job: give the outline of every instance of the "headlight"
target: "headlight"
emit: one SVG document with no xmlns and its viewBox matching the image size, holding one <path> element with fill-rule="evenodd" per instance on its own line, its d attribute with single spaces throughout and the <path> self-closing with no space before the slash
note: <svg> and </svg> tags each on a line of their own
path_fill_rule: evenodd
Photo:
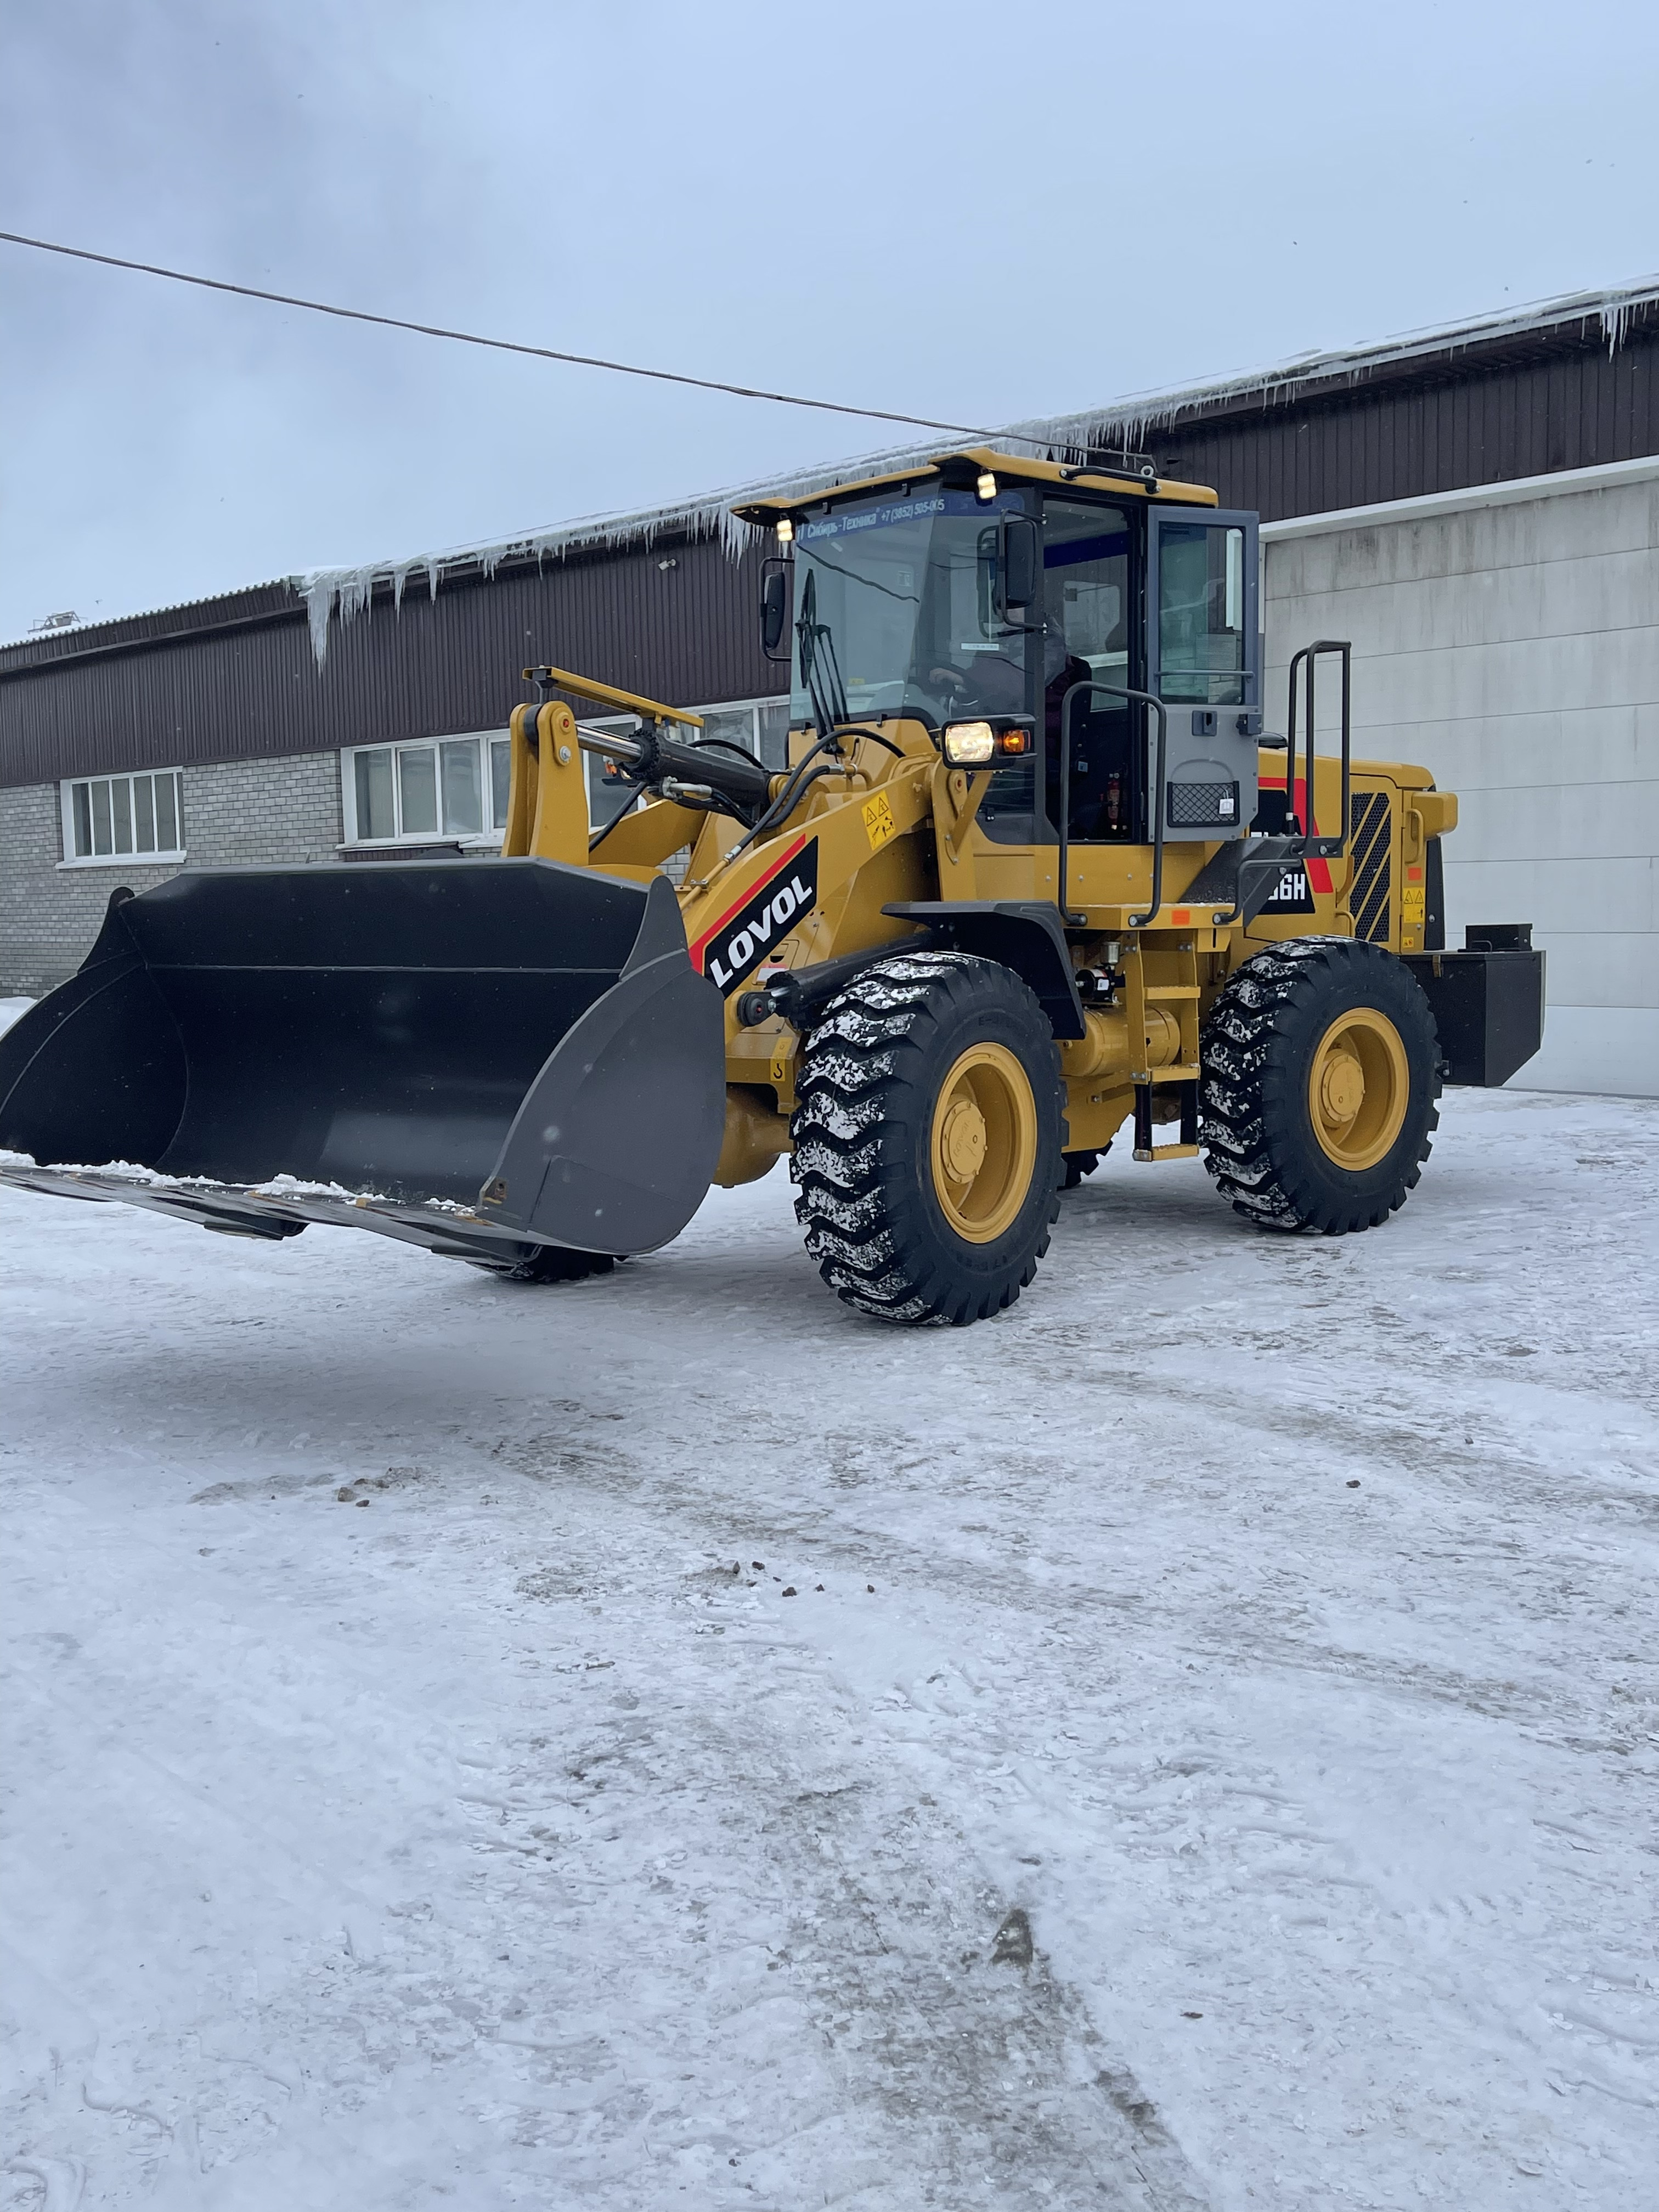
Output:
<svg viewBox="0 0 1659 2212">
<path fill-rule="evenodd" d="M 1035 748 L 1031 729 L 1019 725 L 999 726 L 983 720 L 948 725 L 943 732 L 943 755 L 949 766 L 983 766 L 1002 759 L 1030 754 Z"/>
<path fill-rule="evenodd" d="M 989 722 L 980 720 L 946 726 L 943 734 L 943 752 L 946 763 L 952 766 L 983 765 L 993 761 L 996 751 L 996 736 Z"/>
</svg>

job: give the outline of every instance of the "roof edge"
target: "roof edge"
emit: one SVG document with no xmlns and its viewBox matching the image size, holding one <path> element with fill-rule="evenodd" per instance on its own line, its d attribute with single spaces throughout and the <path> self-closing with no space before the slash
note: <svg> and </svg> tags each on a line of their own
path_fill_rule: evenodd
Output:
<svg viewBox="0 0 1659 2212">
<path fill-rule="evenodd" d="M 924 465 L 941 450 L 937 441 L 888 448 L 650 507 L 586 517 L 510 536 L 396 559 L 315 568 L 240 591 L 0 645 L 0 669 L 38 670 L 90 649 L 177 641 L 226 622 L 304 612 L 318 667 L 325 662 L 331 620 L 349 623 L 386 592 L 399 605 L 406 587 L 423 583 L 434 599 L 446 576 L 464 570 L 490 577 L 505 563 L 648 548 L 665 533 L 719 539 L 733 559 L 744 551 L 755 532 L 733 509 L 794 500 Z M 1407 332 L 1376 343 L 1309 353 L 1255 370 L 1127 397 L 1100 408 L 1021 421 L 998 433 L 998 445 L 1076 465 L 1095 448 L 1138 447 L 1154 431 L 1168 431 L 1179 417 L 1234 408 L 1257 410 L 1287 403 L 1321 386 L 1333 391 L 1443 356 L 1457 356 L 1576 325 L 1613 354 L 1641 323 L 1659 322 L 1659 271 L 1620 285 L 1584 290 Z M 167 616 L 189 613 L 198 620 L 147 629 Z"/>
</svg>

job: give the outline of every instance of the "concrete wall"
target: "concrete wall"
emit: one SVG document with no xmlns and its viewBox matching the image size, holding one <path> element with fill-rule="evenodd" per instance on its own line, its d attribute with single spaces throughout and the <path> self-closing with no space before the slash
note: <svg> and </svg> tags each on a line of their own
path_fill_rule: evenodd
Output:
<svg viewBox="0 0 1659 2212">
<path fill-rule="evenodd" d="M 1268 726 L 1283 726 L 1287 659 L 1296 647 L 1322 636 L 1352 640 L 1355 752 L 1422 763 L 1461 799 L 1461 827 L 1444 844 L 1449 945 L 1461 946 L 1466 923 L 1530 920 L 1548 957 L 1549 1008 L 1543 1052 L 1514 1079 L 1517 1087 L 1659 1096 L 1659 465 L 1650 460 L 1264 527 Z M 1336 684 L 1322 699 L 1321 727 L 1334 720 Z"/>
<path fill-rule="evenodd" d="M 52 784 L 0 791 L 0 994 L 41 995 L 73 974 L 99 933 L 112 890 L 121 884 L 143 891 L 178 872 L 175 866 L 142 865 L 126 858 L 92 866 L 64 866 L 59 786 Z M 226 865 L 330 860 L 342 838 L 339 756 L 326 752 L 278 759 L 185 768 L 183 771 L 183 814 L 186 854 L 191 864 Z"/>
</svg>

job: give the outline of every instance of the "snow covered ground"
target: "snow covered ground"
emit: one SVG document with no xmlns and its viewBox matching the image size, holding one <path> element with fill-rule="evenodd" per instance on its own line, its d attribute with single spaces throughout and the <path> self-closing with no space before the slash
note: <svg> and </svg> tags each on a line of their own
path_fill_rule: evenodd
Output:
<svg viewBox="0 0 1659 2212">
<path fill-rule="evenodd" d="M 1 1192 L 8 1543 L 4 2207 L 282 2208 L 1638 2208 L 1651 2203 L 1659 2139 L 1659 1689 L 1655 1681 L 1659 1108 L 1641 1102 L 1453 1093 L 1424 1185 L 1393 1225 L 1350 1241 L 1273 1240 L 1233 1220 L 1195 1165 L 1139 1170 L 1115 1156 L 1066 1206 L 1039 1283 L 1009 1316 L 964 1333 L 893 1334 L 839 1308 L 800 1251 L 782 1176 L 712 1200 L 673 1248 L 586 1285 L 524 1289 L 374 1237 L 324 1230 L 266 1249 L 111 1207 Z"/>
</svg>

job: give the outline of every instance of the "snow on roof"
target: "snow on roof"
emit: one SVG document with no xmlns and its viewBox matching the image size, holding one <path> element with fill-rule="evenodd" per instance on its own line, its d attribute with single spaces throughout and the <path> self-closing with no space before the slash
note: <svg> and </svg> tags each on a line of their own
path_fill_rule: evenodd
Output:
<svg viewBox="0 0 1659 2212">
<path fill-rule="evenodd" d="M 1254 401 L 1265 405 L 1313 382 L 1364 377 L 1381 368 L 1574 320 L 1596 321 L 1611 353 L 1623 340 L 1638 310 L 1659 300 L 1659 273 L 1620 286 L 1570 295 L 1484 314 L 1456 325 L 1415 331 L 1363 346 L 1310 352 L 1277 364 L 1216 380 L 1127 397 L 1102 407 L 1012 424 L 995 434 L 998 444 L 1080 461 L 1090 447 L 1133 448 L 1186 411 Z M 732 507 L 761 498 L 788 498 L 906 466 L 949 449 L 936 438 L 645 509 L 582 518 L 509 538 L 395 560 L 313 569 L 289 580 L 307 603 L 312 646 L 319 667 L 326 654 L 330 617 L 349 623 L 368 605 L 375 589 L 390 587 L 398 605 L 410 577 L 423 577 L 433 599 L 445 574 L 463 568 L 491 575 L 503 562 L 651 544 L 664 531 L 720 540 L 734 559 L 750 540 L 754 529 L 734 516 Z"/>
<path fill-rule="evenodd" d="M 1121 398 L 1103 406 L 1013 423 L 994 434 L 1004 448 L 1081 461 L 1088 448 L 1134 449 L 1184 413 L 1254 403 L 1266 407 L 1319 381 L 1357 380 L 1383 368 L 1478 344 L 1487 345 L 1575 320 L 1596 323 L 1611 354 L 1623 342 L 1637 313 L 1659 302 L 1659 272 L 1619 286 L 1566 295 L 1350 348 L 1312 351 L 1273 365 L 1217 380 Z M 326 656 L 331 617 L 346 623 L 366 609 L 376 590 L 390 589 L 398 605 L 411 579 L 422 579 L 434 599 L 447 573 L 466 570 L 490 576 L 504 562 L 561 556 L 577 551 L 648 546 L 664 532 L 720 540 L 734 559 L 750 541 L 754 528 L 732 514 L 732 507 L 761 499 L 798 497 L 843 482 L 904 468 L 950 449 L 943 436 L 730 487 L 653 507 L 585 517 L 501 538 L 403 557 L 304 571 L 252 591 L 292 590 L 306 601 L 313 652 L 320 668 Z M 226 600 L 222 593 L 152 613 L 182 613 Z M 114 626 L 76 623 L 75 632 Z M 988 434 L 964 432 L 979 444 Z"/>
</svg>

